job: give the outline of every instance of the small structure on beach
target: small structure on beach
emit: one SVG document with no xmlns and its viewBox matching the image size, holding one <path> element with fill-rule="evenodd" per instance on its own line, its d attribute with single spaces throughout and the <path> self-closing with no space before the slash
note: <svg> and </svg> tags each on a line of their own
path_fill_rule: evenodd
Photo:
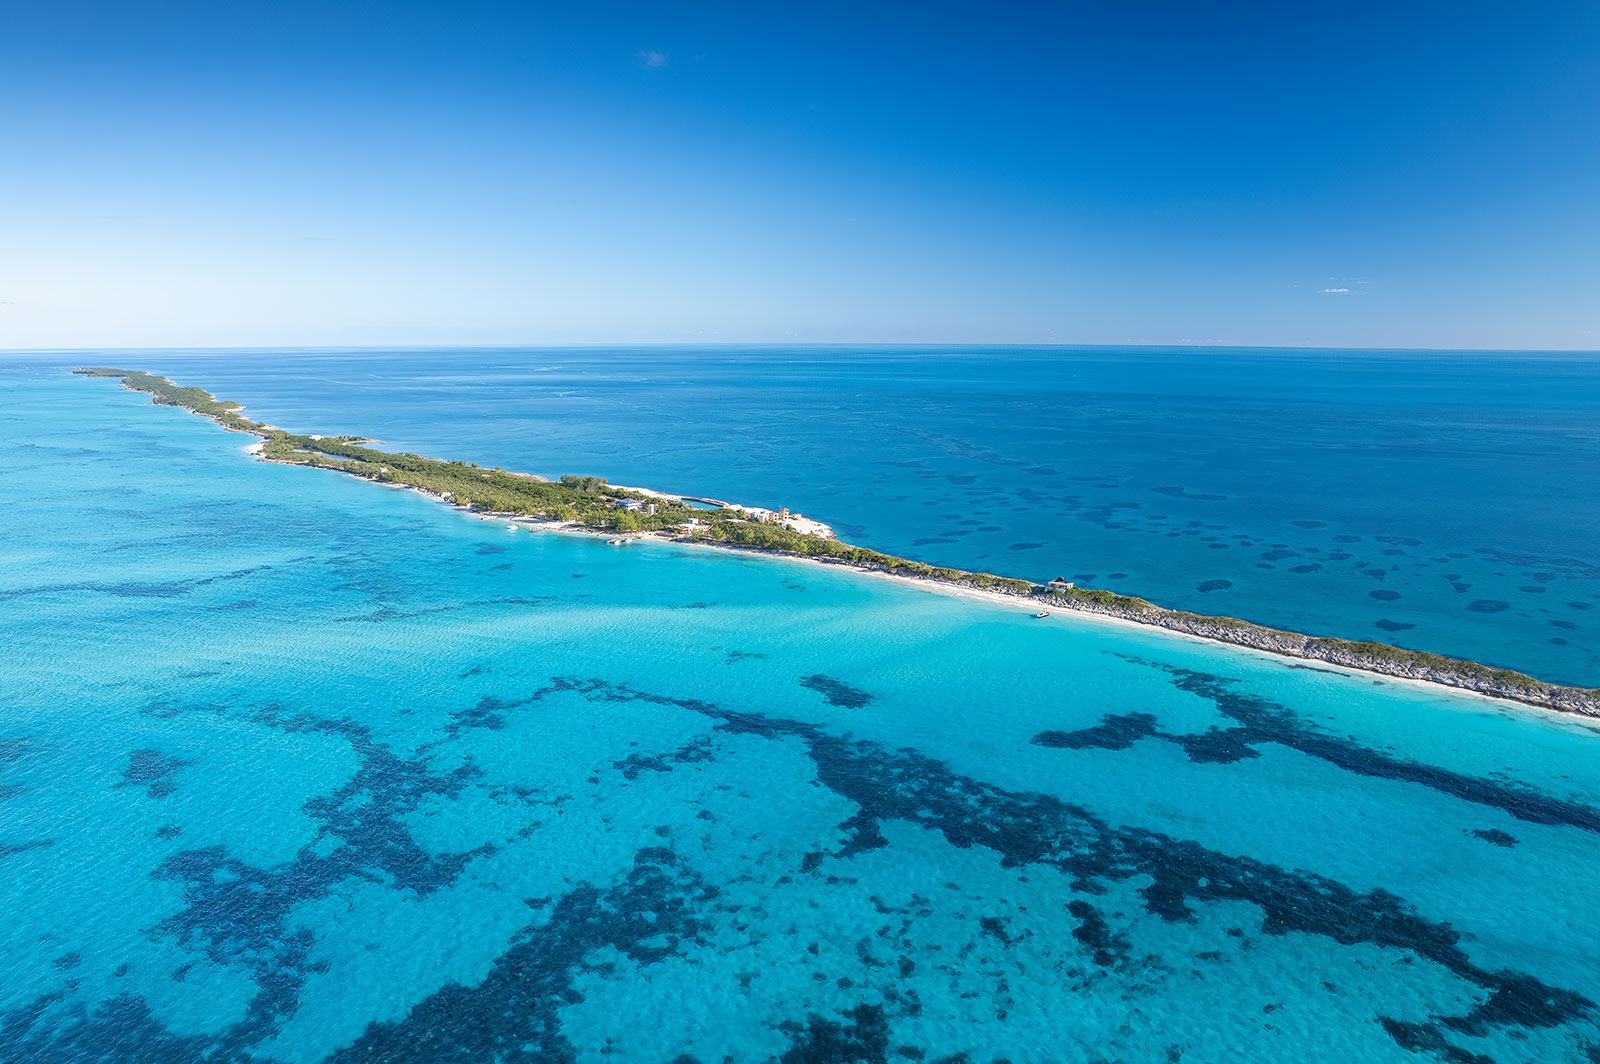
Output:
<svg viewBox="0 0 1600 1064">
<path fill-rule="evenodd" d="M 1047 582 L 1046 586 L 1051 593 L 1056 594 L 1063 594 L 1068 591 L 1074 589 L 1075 585 L 1073 581 L 1066 580 L 1064 577 L 1058 577 Z"/>
</svg>

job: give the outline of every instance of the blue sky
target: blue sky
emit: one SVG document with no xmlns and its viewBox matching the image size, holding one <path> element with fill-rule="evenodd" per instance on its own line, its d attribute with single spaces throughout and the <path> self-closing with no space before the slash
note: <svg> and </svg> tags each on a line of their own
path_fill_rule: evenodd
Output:
<svg viewBox="0 0 1600 1064">
<path fill-rule="evenodd" d="M 1600 3 L 870 4 L 94 3 L 0 0 L 0 347 L 760 341 L 1168 343 L 1600 349 Z"/>
</svg>

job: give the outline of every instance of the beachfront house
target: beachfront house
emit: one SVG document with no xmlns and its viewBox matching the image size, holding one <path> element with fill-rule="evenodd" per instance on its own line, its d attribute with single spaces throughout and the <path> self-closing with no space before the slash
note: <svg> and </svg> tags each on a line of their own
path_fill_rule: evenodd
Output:
<svg viewBox="0 0 1600 1064">
<path fill-rule="evenodd" d="M 626 511 L 635 512 L 639 512 L 645 510 L 645 505 L 642 501 L 634 499 L 622 499 L 619 504 L 620 508 Z"/>
<path fill-rule="evenodd" d="M 1072 590 L 1075 586 L 1074 582 L 1066 580 L 1064 577 L 1058 577 L 1048 582 L 1046 586 L 1051 593 L 1058 594 L 1063 594 L 1068 591 Z"/>
</svg>

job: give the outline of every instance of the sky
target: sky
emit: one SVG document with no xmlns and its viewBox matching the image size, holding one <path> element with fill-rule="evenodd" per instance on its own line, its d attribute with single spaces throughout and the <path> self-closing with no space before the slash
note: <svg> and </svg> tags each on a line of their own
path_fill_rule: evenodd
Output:
<svg viewBox="0 0 1600 1064">
<path fill-rule="evenodd" d="M 1600 350 L 1600 2 L 1467 2 L 918 4 L 345 2 L 0 0 L 0 348 L 756 342 L 1186 344 Z"/>
</svg>

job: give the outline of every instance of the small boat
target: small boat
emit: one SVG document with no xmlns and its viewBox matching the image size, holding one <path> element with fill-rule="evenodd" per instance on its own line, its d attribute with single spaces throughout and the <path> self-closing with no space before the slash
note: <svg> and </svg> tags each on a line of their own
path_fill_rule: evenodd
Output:
<svg viewBox="0 0 1600 1064">
<path fill-rule="evenodd" d="M 607 545 L 617 546 L 623 544 L 625 540 L 618 538 L 613 538 L 606 541 Z"/>
<path fill-rule="evenodd" d="M 508 523 L 506 527 L 511 531 L 516 531 L 519 527 L 514 523 Z"/>
<path fill-rule="evenodd" d="M 1050 615 L 1048 611 L 1041 610 L 1033 616 L 1037 619 L 1041 619 L 1049 617 Z"/>
</svg>

